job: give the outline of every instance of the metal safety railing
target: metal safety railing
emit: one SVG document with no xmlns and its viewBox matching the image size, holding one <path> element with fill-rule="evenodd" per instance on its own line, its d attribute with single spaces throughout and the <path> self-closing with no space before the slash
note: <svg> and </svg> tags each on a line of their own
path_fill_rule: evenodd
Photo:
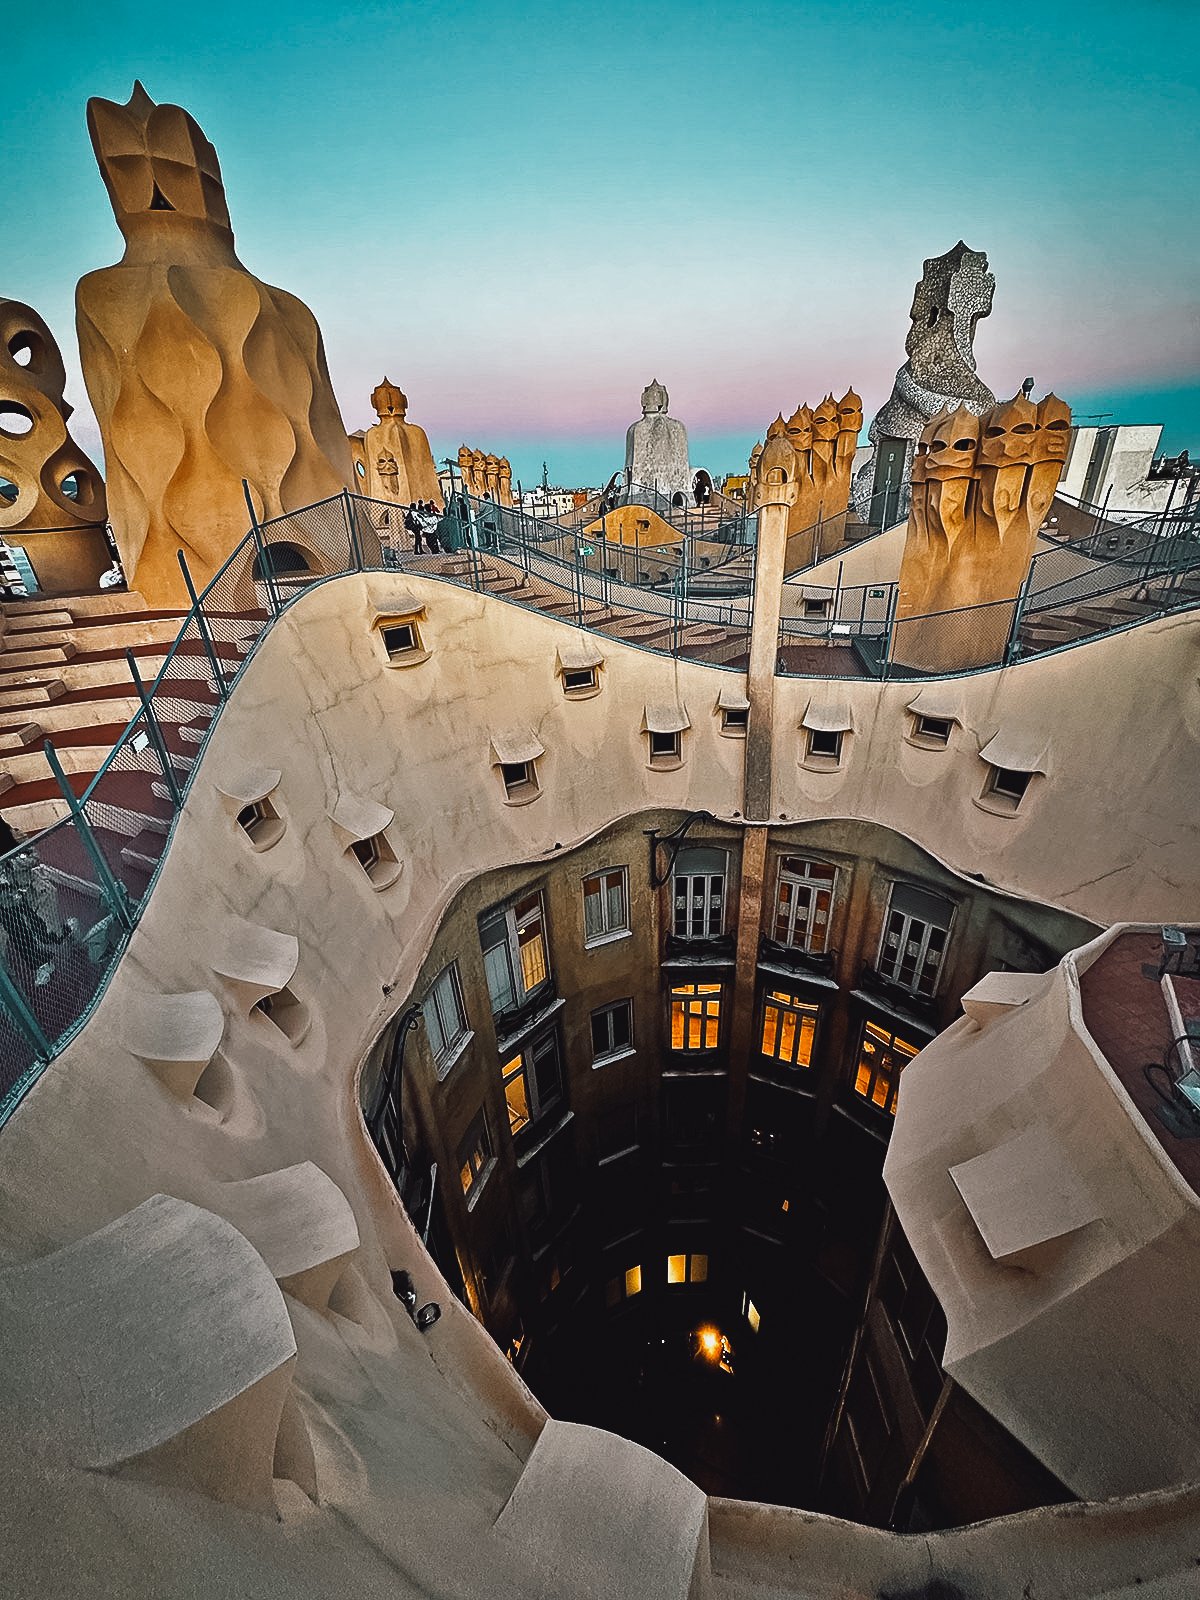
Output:
<svg viewBox="0 0 1200 1600">
<path fill-rule="evenodd" d="M 457 493 L 436 526 L 436 551 L 417 550 L 401 506 L 343 493 L 299 511 L 256 523 L 200 594 L 180 557 L 191 603 L 154 676 L 144 679 L 138 653 L 125 652 L 138 708 L 93 777 L 68 772 L 51 740 L 44 747 L 62 815 L 0 857 L 0 1126 L 44 1068 L 88 1019 L 146 905 L 214 723 L 248 662 L 278 617 L 310 587 L 354 571 L 408 571 L 552 615 L 641 649 L 736 669 L 746 664 L 753 606 L 752 574 L 743 593 L 710 597 L 697 592 L 692 542 L 685 540 L 673 561 L 656 567 L 647 552 L 579 532 L 543 537 L 547 526 L 518 511 Z M 813 614 L 784 620 L 780 632 L 780 671 L 815 677 L 844 674 L 846 651 L 829 667 L 810 657 L 801 673 L 786 658 L 795 645 L 850 644 L 858 675 L 913 675 L 900 665 L 904 632 L 920 623 L 942 629 L 983 664 L 1004 664 L 1057 645 L 1037 643 L 1033 625 L 1079 613 L 1081 603 L 1116 597 L 1122 606 L 1110 626 L 1200 603 L 1200 549 L 1194 525 L 1180 521 L 1137 555 L 1101 560 L 1072 551 L 1069 571 L 1041 556 L 1017 599 L 920 618 L 897 619 L 895 584 L 837 587 L 813 599 Z"/>
</svg>

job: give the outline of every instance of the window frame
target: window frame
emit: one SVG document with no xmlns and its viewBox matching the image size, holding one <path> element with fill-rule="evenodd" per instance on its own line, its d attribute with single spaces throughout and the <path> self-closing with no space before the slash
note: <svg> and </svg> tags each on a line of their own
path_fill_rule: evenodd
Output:
<svg viewBox="0 0 1200 1600">
<path fill-rule="evenodd" d="M 625 997 L 591 1010 L 590 1015 L 593 1069 L 636 1054 L 633 1027 L 633 997 Z M 626 1039 L 622 1042 L 613 1042 L 613 1029 L 609 1029 L 610 1043 L 607 1049 L 596 1053 L 596 1023 L 598 1018 L 606 1018 L 622 1012 L 626 1018 Z"/>
<path fill-rule="evenodd" d="M 671 928 L 673 937 L 687 941 L 700 941 L 723 937 L 725 929 L 725 915 L 728 898 L 729 851 L 721 846 L 690 846 L 679 850 L 672 865 L 671 878 Z M 695 892 L 693 888 L 688 889 L 683 913 L 684 929 L 680 929 L 679 882 L 685 881 L 691 884 L 693 880 L 703 878 L 706 883 L 701 914 L 702 931 L 696 931 Z M 703 852 L 722 856 L 721 872 L 703 871 L 680 871 L 680 863 Z M 714 898 L 719 899 L 715 930 L 712 925 Z M 712 884 L 719 881 L 719 895 L 714 897 Z"/>
<path fill-rule="evenodd" d="M 1030 784 L 1035 774 L 999 766 L 989 763 L 990 771 L 984 791 L 984 798 L 1013 811 L 1017 811 L 1028 792 Z M 1019 780 L 1019 788 L 1011 786 L 1006 780 Z"/>
<path fill-rule="evenodd" d="M 943 902 L 949 907 L 945 928 L 913 912 L 907 912 L 895 907 L 896 891 L 909 886 L 893 882 L 883 920 L 876 964 L 877 973 L 889 983 L 919 999 L 931 1001 L 935 998 L 942 978 L 954 923 L 955 908 L 952 902 Z M 914 923 L 920 924 L 925 931 L 917 940 L 918 948 L 911 981 L 906 981 L 900 974 L 905 961 L 905 952 L 911 940 L 911 928 Z M 929 959 L 929 947 L 932 935 L 941 933 L 941 941 L 928 990 L 921 986 Z M 896 938 L 894 970 L 888 970 L 888 938 L 894 916 L 902 920 Z M 941 898 L 930 891 L 922 890 L 931 899 Z"/>
<path fill-rule="evenodd" d="M 668 1287 L 691 1287 L 707 1283 L 709 1275 L 710 1256 L 708 1251 L 683 1250 L 685 1251 L 668 1251 L 667 1258 L 666 1278 Z M 676 1261 L 682 1263 L 681 1269 L 675 1266 Z M 678 1271 L 681 1275 L 673 1276 Z"/>
<path fill-rule="evenodd" d="M 456 1167 L 464 1199 L 469 1211 L 473 1209 L 497 1162 L 485 1108 L 481 1106 L 455 1150 Z M 463 1172 L 470 1169 L 470 1182 L 464 1183 Z"/>
<path fill-rule="evenodd" d="M 669 769 L 677 768 L 682 763 L 682 729 L 671 732 L 658 732 L 648 729 L 648 766 Z"/>
<path fill-rule="evenodd" d="M 830 951 L 830 938 L 839 874 L 838 867 L 815 858 L 784 854 L 780 856 L 777 870 L 774 912 L 771 937 L 776 943 L 814 955 L 827 955 Z M 821 948 L 813 947 L 819 896 L 824 893 L 828 895 Z M 804 937 L 801 943 L 794 938 L 798 910 L 804 890 L 808 893 L 807 913 L 804 924 Z M 781 902 L 785 885 L 791 888 L 787 920 L 787 937 L 780 938 Z M 815 867 L 828 870 L 831 875 L 827 881 L 806 871 L 798 872 L 788 864 L 795 862 L 806 868 Z"/>
<path fill-rule="evenodd" d="M 564 668 L 561 673 L 561 679 L 564 696 L 568 698 L 577 697 L 581 698 L 590 697 L 599 687 L 598 670 L 595 666 L 585 668 Z"/>
<path fill-rule="evenodd" d="M 826 765 L 829 770 L 840 767 L 843 753 L 844 730 L 833 730 L 809 728 L 805 730 L 807 735 L 805 756 L 806 762 L 816 762 Z M 818 748 L 818 741 L 832 741 L 830 748 Z"/>
<path fill-rule="evenodd" d="M 581 889 L 583 898 L 584 948 L 589 949 L 632 935 L 629 896 L 628 867 L 624 866 L 602 868 L 581 878 Z M 603 928 L 599 932 L 588 935 L 588 883 L 597 883 Z M 618 878 L 622 904 L 621 909 L 623 920 L 619 926 L 610 923 L 610 912 L 606 880 L 614 877 Z"/>
<path fill-rule="evenodd" d="M 792 991 L 767 988 L 762 993 L 760 1009 L 759 1052 L 762 1059 L 788 1072 L 810 1071 L 813 1066 L 821 1012 L 820 1004 Z M 787 1015 L 795 1019 L 789 1036 L 795 1052 L 790 1059 L 783 1054 L 785 1031 L 784 1019 Z M 768 1012 L 774 1010 L 777 1014 L 771 1050 L 767 1046 Z M 798 1059 L 807 1045 L 807 1059 Z M 805 1021 L 811 1024 L 806 1030 Z"/>
<path fill-rule="evenodd" d="M 725 986 L 722 982 L 708 983 L 697 982 L 671 985 L 668 991 L 669 1007 L 669 1047 L 673 1053 L 692 1056 L 714 1054 L 721 1049 Z M 693 1022 L 698 1030 L 699 1043 L 689 1045 L 688 1040 L 693 1031 Z M 680 1017 L 679 1040 L 676 1044 L 676 1015 Z M 707 1042 L 714 1022 L 716 1035 L 711 1043 Z"/>
<path fill-rule="evenodd" d="M 913 736 L 926 742 L 929 747 L 947 748 L 953 731 L 955 718 L 941 717 L 918 712 L 914 714 Z"/>
<path fill-rule="evenodd" d="M 518 1010 L 538 995 L 552 991 L 553 982 L 544 891 L 538 888 L 483 913 L 478 920 L 479 937 L 484 960 L 485 976 L 493 1018 L 498 1019 Z M 536 923 L 540 931 L 541 962 L 543 974 L 536 984 L 527 987 L 522 952 L 530 941 L 522 942 L 521 934 Z M 507 1003 L 497 1006 L 492 984 L 493 970 L 488 961 L 489 952 L 503 948 L 510 997 Z M 485 928 L 492 928 L 502 924 L 502 936 L 489 945 L 484 943 Z M 523 913 L 521 908 L 530 907 L 536 900 L 536 908 Z"/>
<path fill-rule="evenodd" d="M 461 978 L 456 960 L 452 960 L 437 975 L 429 986 L 422 1004 L 422 1010 L 426 1025 L 426 1033 L 438 1080 L 446 1077 L 474 1036 L 463 996 Z M 450 998 L 457 1016 L 458 1029 L 452 1034 L 447 1033 L 443 1023 L 443 1005 L 438 990 L 447 979 Z M 442 1041 L 441 1047 L 435 1048 L 430 1023 L 434 1019 Z"/>
<path fill-rule="evenodd" d="M 500 1080 L 508 1117 L 510 1135 L 516 1140 L 539 1124 L 550 1112 L 563 1103 L 564 1093 L 563 1059 L 556 1026 L 530 1039 L 500 1064 Z M 539 1067 L 548 1054 L 553 1056 L 556 1080 L 551 1092 L 545 1092 L 539 1076 Z M 520 1082 L 524 1112 L 510 1099 L 510 1087 Z"/>
<path fill-rule="evenodd" d="M 541 788 L 537 770 L 537 757 L 522 762 L 498 763 L 498 769 L 507 802 L 515 804 L 526 803 L 540 796 Z"/>
<path fill-rule="evenodd" d="M 895 1117 L 900 1079 L 904 1069 L 923 1047 L 901 1037 L 896 1031 L 871 1018 L 864 1018 L 854 1062 L 850 1088 L 857 1101 L 862 1102 L 881 1115 Z M 879 1059 L 869 1063 L 864 1060 L 869 1035 Z M 876 1092 L 880 1084 L 884 1085 L 884 1099 L 879 1099 Z M 860 1088 L 864 1073 L 868 1074 L 865 1088 Z M 899 1066 L 893 1065 L 899 1059 Z"/>
</svg>

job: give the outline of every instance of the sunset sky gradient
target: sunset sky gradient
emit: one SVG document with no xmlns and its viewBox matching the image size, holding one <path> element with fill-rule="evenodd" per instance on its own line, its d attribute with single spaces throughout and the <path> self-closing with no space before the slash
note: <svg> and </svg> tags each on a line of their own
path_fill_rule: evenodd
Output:
<svg viewBox="0 0 1200 1600">
<path fill-rule="evenodd" d="M 508 455 L 527 484 L 548 460 L 552 482 L 597 482 L 623 461 L 623 437 L 645 383 L 660 378 L 691 435 L 695 463 L 735 471 L 777 410 L 855 386 L 872 416 L 891 388 L 923 259 L 964 240 L 988 254 L 998 289 L 975 345 L 981 377 L 1002 396 L 1029 374 L 1084 413 L 1113 412 L 1116 422 L 1164 421 L 1167 448 L 1200 447 L 1200 217 L 1191 194 L 1200 166 L 1200 7 L 1188 0 L 1056 0 L 1017 8 L 795 3 L 458 3 L 266 6 L 250 0 L 175 7 L 111 0 L 104 5 L 28 8 L 6 24 L 4 268 L 0 293 L 35 305 L 63 343 L 81 443 L 98 449 L 73 335 L 73 285 L 84 272 L 119 260 L 121 244 L 87 139 L 84 104 L 92 93 L 124 101 L 139 76 L 153 98 L 190 109 L 220 153 L 240 257 L 252 272 L 301 296 L 317 314 L 347 428 L 370 422 L 369 392 L 385 373 L 404 388 L 439 457 L 464 442 Z"/>
</svg>

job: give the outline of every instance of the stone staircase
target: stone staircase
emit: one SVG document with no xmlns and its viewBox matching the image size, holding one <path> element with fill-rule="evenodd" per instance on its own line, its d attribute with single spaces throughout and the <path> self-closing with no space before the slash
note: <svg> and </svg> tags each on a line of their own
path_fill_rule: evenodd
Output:
<svg viewBox="0 0 1200 1600">
<path fill-rule="evenodd" d="M 1131 585 L 1125 590 L 1039 613 L 1035 609 L 1025 617 L 1020 630 L 1021 654 L 1027 654 L 1066 645 L 1136 623 L 1167 608 L 1184 608 L 1200 604 L 1200 566 L 1183 572 Z"/>
<path fill-rule="evenodd" d="M 139 705 L 125 654 L 131 651 L 148 686 L 165 663 L 187 612 L 150 609 L 135 591 L 56 598 L 12 600 L 0 604 L 0 816 L 17 837 L 26 837 L 60 820 L 69 810 L 43 750 L 48 738 L 75 794 L 81 795 L 104 764 Z M 106 773 L 91 810 L 100 846 L 131 889 L 138 891 L 158 863 L 174 806 L 153 749 L 146 749 L 136 763 L 118 763 Z M 198 638 L 182 642 L 173 659 L 169 691 L 156 696 L 155 704 L 172 768 L 181 781 L 189 771 L 217 705 L 209 661 Z M 249 611 L 214 620 L 218 656 L 233 670 L 251 647 L 265 612 Z M 68 877 L 79 870 L 77 843 L 63 834 L 60 869 Z M 53 854 L 55 839 L 40 852 Z"/>
<path fill-rule="evenodd" d="M 581 619 L 586 627 L 619 640 L 647 648 L 669 650 L 674 646 L 690 658 L 717 663 L 730 661 L 747 651 L 745 631 L 708 623 L 688 623 L 676 630 L 670 614 L 634 611 L 587 598 L 578 606 L 575 597 L 560 587 L 524 571 L 519 564 L 494 554 L 479 555 L 476 571 L 483 590 L 575 624 Z M 473 583 L 473 564 L 470 555 L 457 554 L 445 558 L 436 570 L 440 576 L 462 582 Z"/>
</svg>

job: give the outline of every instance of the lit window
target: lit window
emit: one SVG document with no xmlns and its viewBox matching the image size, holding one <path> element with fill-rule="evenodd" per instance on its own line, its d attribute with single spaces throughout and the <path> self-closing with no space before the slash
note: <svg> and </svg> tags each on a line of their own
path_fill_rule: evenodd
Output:
<svg viewBox="0 0 1200 1600">
<path fill-rule="evenodd" d="M 462 1191 L 469 1203 L 473 1202 L 491 1170 L 494 1161 L 485 1115 L 481 1110 L 458 1149 L 457 1156 Z"/>
<path fill-rule="evenodd" d="M 932 997 L 935 992 L 946 948 L 954 907 L 937 896 L 897 883 L 893 889 L 880 949 L 878 969 L 883 977 L 914 994 L 927 998 Z"/>
<path fill-rule="evenodd" d="M 642 1287 L 642 1270 L 640 1264 L 626 1270 L 624 1280 L 626 1297 L 630 1297 L 640 1292 Z"/>
<path fill-rule="evenodd" d="M 835 731 L 819 729 L 808 729 L 807 734 L 807 756 L 836 765 L 840 762 L 843 735 L 841 731 Z"/>
<path fill-rule="evenodd" d="M 605 1296 L 606 1306 L 611 1309 L 641 1292 L 642 1286 L 642 1267 L 638 1265 L 627 1269 L 623 1275 L 609 1280 L 606 1285 Z"/>
<path fill-rule="evenodd" d="M 688 939 L 705 939 L 719 937 L 723 931 L 723 915 L 728 854 L 722 849 L 698 847 L 680 850 L 675 861 L 672 881 L 673 903 L 673 932 L 676 937 Z"/>
<path fill-rule="evenodd" d="M 914 733 L 932 744 L 947 745 L 953 726 L 952 719 L 919 714 L 915 716 Z"/>
<path fill-rule="evenodd" d="M 630 930 L 627 869 L 622 867 L 603 871 L 583 879 L 584 922 L 585 944 L 589 946 L 601 943 Z"/>
<path fill-rule="evenodd" d="M 748 1293 L 744 1292 L 742 1299 L 742 1312 L 752 1331 L 757 1333 L 760 1327 L 761 1319 L 760 1314 Z"/>
<path fill-rule="evenodd" d="M 677 1051 L 697 1053 L 715 1050 L 718 1046 L 722 990 L 721 984 L 688 984 L 671 987 L 671 1048 Z"/>
<path fill-rule="evenodd" d="M 777 889 L 774 937 L 777 942 L 814 954 L 823 954 L 827 951 L 832 904 L 837 875 L 836 869 L 824 863 L 799 857 L 784 857 L 780 863 Z"/>
<path fill-rule="evenodd" d="M 812 1053 L 819 1010 L 817 1005 L 805 1002 L 801 997 L 782 991 L 768 991 L 764 1000 L 761 1050 L 763 1055 L 784 1065 L 808 1068 L 812 1062 Z"/>
<path fill-rule="evenodd" d="M 984 793 L 1009 805 L 1015 812 L 1026 792 L 1032 773 L 993 766 Z"/>
<path fill-rule="evenodd" d="M 561 1098 L 561 1078 L 557 1034 L 551 1031 L 532 1044 L 528 1049 L 519 1051 L 502 1066 L 501 1073 L 511 1132 L 515 1137 Z"/>
<path fill-rule="evenodd" d="M 593 1065 L 599 1065 L 615 1056 L 628 1053 L 632 1047 L 632 1002 L 628 998 L 591 1012 Z"/>
<path fill-rule="evenodd" d="M 432 1053 L 439 1068 L 452 1062 L 460 1045 L 468 1035 L 468 1027 L 457 966 L 452 962 L 435 980 L 423 1003 L 423 1016 Z"/>
<path fill-rule="evenodd" d="M 513 905 L 486 913 L 479 924 L 486 976 L 494 1015 L 499 1016 L 518 1007 L 549 982 L 550 976 L 544 922 L 544 911 L 541 893 L 537 891 Z"/>
<path fill-rule="evenodd" d="M 669 1255 L 667 1261 L 667 1280 L 669 1285 L 704 1283 L 708 1278 L 708 1255 L 703 1253 L 680 1253 Z"/>
<path fill-rule="evenodd" d="M 908 1043 L 898 1036 L 871 1022 L 866 1022 L 861 1040 L 854 1087 L 857 1094 L 885 1113 L 895 1115 L 897 1090 L 902 1069 L 918 1052 L 920 1047 Z"/>
</svg>

